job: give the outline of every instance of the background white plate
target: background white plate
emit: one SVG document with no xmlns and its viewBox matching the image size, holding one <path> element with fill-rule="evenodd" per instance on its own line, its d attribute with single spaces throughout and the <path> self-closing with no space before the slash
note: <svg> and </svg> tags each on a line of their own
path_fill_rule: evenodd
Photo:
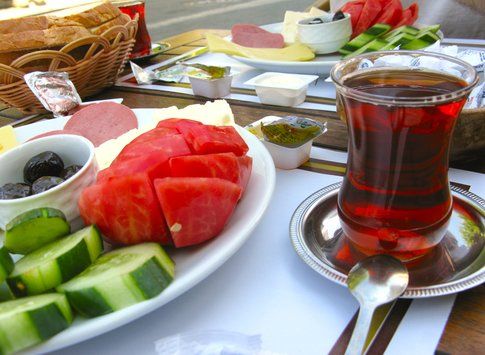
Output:
<svg viewBox="0 0 485 355">
<path fill-rule="evenodd" d="M 329 74 L 333 66 L 339 62 L 343 56 L 337 53 L 335 54 L 317 55 L 313 60 L 300 62 L 294 61 L 273 61 L 235 56 L 229 56 L 233 59 L 258 69 L 266 71 L 301 74 L 313 74 L 317 75 L 324 74 Z M 283 28 L 283 22 L 270 24 L 260 27 L 270 32 L 277 33 L 281 33 Z M 417 24 L 413 25 L 418 28 L 426 27 L 428 25 Z M 444 37 L 442 32 L 438 30 L 438 35 L 442 40 Z"/>
<path fill-rule="evenodd" d="M 160 295 L 155 298 L 107 315 L 91 319 L 84 319 L 78 316 L 71 327 L 45 342 L 28 350 L 33 353 L 52 351 L 92 338 L 128 323 L 164 305 L 193 287 L 217 269 L 239 249 L 249 237 L 251 233 L 262 217 L 270 201 L 275 185 L 275 168 L 271 157 L 266 149 L 258 139 L 244 129 L 237 126 L 239 132 L 250 148 L 248 153 L 253 159 L 253 165 L 252 172 L 248 186 L 234 213 L 221 234 L 214 239 L 199 246 L 179 250 L 167 249 L 170 255 L 176 262 L 176 276 L 173 282 Z M 36 123 L 26 126 L 20 127 L 15 130 L 18 139 L 22 142 L 38 134 L 52 130 L 61 129 L 68 118 L 61 118 Z M 134 109 L 140 126 L 149 121 L 156 111 L 151 109 Z"/>
<path fill-rule="evenodd" d="M 229 56 L 238 61 L 251 66 L 255 68 L 267 71 L 302 74 L 328 74 L 333 66 L 343 57 L 339 54 L 329 54 L 327 55 L 317 55 L 314 60 L 301 62 L 293 61 L 273 61 L 242 57 L 238 56 Z M 281 33 L 283 26 L 283 22 L 260 26 L 270 32 Z"/>
</svg>

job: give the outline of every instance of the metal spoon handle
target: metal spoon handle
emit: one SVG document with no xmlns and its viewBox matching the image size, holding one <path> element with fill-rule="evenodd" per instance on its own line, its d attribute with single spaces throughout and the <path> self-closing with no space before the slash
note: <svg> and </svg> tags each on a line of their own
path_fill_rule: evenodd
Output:
<svg viewBox="0 0 485 355">
<path fill-rule="evenodd" d="M 359 355 L 363 353 L 365 344 L 369 330 L 371 325 L 372 319 L 375 309 L 375 307 L 360 307 L 358 317 L 354 328 L 353 333 L 348 346 L 346 350 L 345 355 Z"/>
</svg>

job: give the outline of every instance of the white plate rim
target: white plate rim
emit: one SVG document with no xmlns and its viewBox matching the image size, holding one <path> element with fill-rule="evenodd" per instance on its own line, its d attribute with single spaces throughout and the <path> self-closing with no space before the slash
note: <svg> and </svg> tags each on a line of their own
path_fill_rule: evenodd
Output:
<svg viewBox="0 0 485 355">
<path fill-rule="evenodd" d="M 320 74 L 329 73 L 330 71 L 323 68 L 331 68 L 343 58 L 325 60 L 325 58 L 340 56 L 337 54 L 326 54 L 324 55 L 318 55 L 313 59 L 309 61 L 275 61 L 251 58 L 232 55 L 227 55 L 228 57 L 245 64 L 258 68 L 271 66 L 275 68 L 275 72 L 278 67 L 286 72 L 292 68 L 296 68 L 296 70 L 305 70 L 305 74 L 309 74 L 311 69 L 321 69 L 311 73 L 316 74 Z M 270 32 L 279 33 L 282 31 L 283 22 L 279 22 L 260 26 L 262 28 Z M 427 25 L 417 23 L 413 25 L 418 28 L 426 27 Z M 438 35 L 442 41 L 445 37 L 440 29 Z M 228 36 L 224 39 L 230 40 L 232 36 Z"/>
<path fill-rule="evenodd" d="M 24 353 L 43 353 L 61 349 L 95 337 L 125 325 L 163 306 L 192 288 L 218 269 L 225 262 L 238 251 L 243 244 L 248 240 L 252 232 L 261 219 L 269 204 L 274 191 L 276 175 L 274 164 L 270 155 L 264 146 L 257 138 L 242 127 L 235 127 L 250 147 L 250 153 L 254 159 L 253 163 L 262 164 L 265 184 L 264 189 L 257 189 L 260 194 L 259 204 L 251 206 L 250 213 L 244 223 L 247 227 L 222 248 L 216 249 L 209 258 L 205 259 L 203 265 L 191 271 L 181 279 L 177 279 L 177 267 L 174 282 L 162 292 L 159 296 L 107 315 L 95 318 L 75 321 L 70 327 L 48 340 L 36 346 L 26 349 Z M 43 132 L 62 128 L 68 119 L 65 117 L 39 122 L 17 128 L 15 131 L 20 142 Z M 147 109 L 134 109 L 141 126 L 143 122 L 143 117 L 152 115 L 157 110 Z M 251 181 L 255 172 L 253 168 L 250 181 L 245 196 L 251 187 Z M 202 248 L 209 248 L 211 244 L 203 244 Z M 231 218 L 225 229 L 231 224 Z M 185 249 L 189 253 L 192 249 Z M 39 130 L 31 131 L 37 127 Z"/>
</svg>

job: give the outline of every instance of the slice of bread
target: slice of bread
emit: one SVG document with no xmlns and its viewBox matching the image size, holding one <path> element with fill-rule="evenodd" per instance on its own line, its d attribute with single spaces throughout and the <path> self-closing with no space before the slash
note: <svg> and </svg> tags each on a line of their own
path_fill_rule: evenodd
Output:
<svg viewBox="0 0 485 355">
<path fill-rule="evenodd" d="M 65 26 L 61 27 L 54 27 L 42 30 L 38 30 L 26 31 L 18 33 L 9 33 L 0 35 L 0 53 L 21 51 L 42 49 L 62 46 L 68 43 L 91 34 L 87 29 L 81 26 Z"/>
<path fill-rule="evenodd" d="M 121 15 L 121 11 L 109 2 L 105 2 L 100 4 L 89 4 L 70 8 L 58 11 L 52 13 L 52 15 L 80 23 L 82 25 L 87 28 L 96 27 Z"/>
<path fill-rule="evenodd" d="M 121 15 L 111 20 L 104 23 L 99 26 L 88 28 L 91 33 L 96 35 L 100 35 L 110 28 L 119 25 L 124 25 L 130 21 L 129 17 L 127 16 Z"/>
</svg>

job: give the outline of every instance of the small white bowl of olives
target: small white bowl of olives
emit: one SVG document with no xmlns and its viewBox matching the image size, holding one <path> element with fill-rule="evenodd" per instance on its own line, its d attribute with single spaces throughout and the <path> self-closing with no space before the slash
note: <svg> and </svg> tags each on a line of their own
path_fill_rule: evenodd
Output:
<svg viewBox="0 0 485 355">
<path fill-rule="evenodd" d="M 0 156 L 0 229 L 4 230 L 8 222 L 18 215 L 32 209 L 42 207 L 49 207 L 61 210 L 65 215 L 68 221 L 72 221 L 79 216 L 78 201 L 81 191 L 86 187 L 94 183 L 98 169 L 93 144 L 85 138 L 77 135 L 61 134 L 36 139 L 25 143 L 5 153 Z"/>
</svg>

